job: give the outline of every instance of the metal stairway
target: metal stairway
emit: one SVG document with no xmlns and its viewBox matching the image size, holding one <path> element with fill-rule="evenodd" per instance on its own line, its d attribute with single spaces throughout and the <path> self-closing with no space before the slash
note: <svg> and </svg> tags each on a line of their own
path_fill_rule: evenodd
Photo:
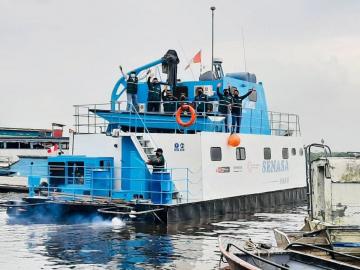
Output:
<svg viewBox="0 0 360 270">
<path fill-rule="evenodd" d="M 140 135 L 137 135 L 136 137 L 148 159 L 151 159 L 155 157 L 155 152 L 154 154 L 155 147 L 154 147 L 149 139 L 145 139 L 144 136 Z"/>
</svg>

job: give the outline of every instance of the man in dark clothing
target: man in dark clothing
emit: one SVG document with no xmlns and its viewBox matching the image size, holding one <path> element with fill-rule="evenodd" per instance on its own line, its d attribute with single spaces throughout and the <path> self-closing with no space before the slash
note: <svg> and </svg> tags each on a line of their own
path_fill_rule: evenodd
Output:
<svg viewBox="0 0 360 270">
<path fill-rule="evenodd" d="M 147 81 L 148 89 L 149 89 L 148 100 L 147 111 L 150 112 L 158 112 L 160 111 L 161 91 L 161 84 L 163 84 L 159 82 L 157 78 L 153 78 L 151 82 L 151 76 L 149 76 Z"/>
<path fill-rule="evenodd" d="M 137 94 L 138 90 L 138 81 L 143 79 L 145 78 L 148 73 L 149 75 L 150 70 L 148 70 L 146 74 L 142 78 L 138 78 L 136 73 L 135 71 L 131 71 L 128 77 L 123 71 L 122 66 L 119 67 L 119 68 L 127 83 L 126 87 L 127 93 L 127 111 L 131 111 L 138 110 Z"/>
<path fill-rule="evenodd" d="M 219 98 L 219 105 L 218 110 L 221 115 L 225 117 L 224 121 L 225 123 L 225 132 L 229 132 L 228 121 L 229 114 L 231 110 L 232 98 L 229 89 L 224 89 L 223 94 L 220 93 L 220 88 L 221 84 L 219 83 L 217 86 L 217 94 Z"/>
<path fill-rule="evenodd" d="M 203 93 L 203 88 L 201 87 L 196 88 L 197 94 L 195 97 L 194 102 L 195 100 L 195 105 L 196 111 L 200 113 L 204 113 L 208 111 L 207 110 L 208 104 L 207 105 L 208 100 L 208 96 Z"/>
<path fill-rule="evenodd" d="M 173 96 L 172 92 L 169 90 L 165 89 L 162 93 L 162 100 L 164 101 L 163 105 L 165 114 L 166 113 L 171 113 L 175 112 L 176 108 L 176 104 L 177 98 Z"/>
<path fill-rule="evenodd" d="M 157 148 L 155 152 L 157 156 L 147 162 L 147 164 L 154 166 L 153 167 L 153 172 L 160 172 L 164 170 L 165 164 L 165 160 L 163 156 L 163 150 L 161 148 Z"/>
<path fill-rule="evenodd" d="M 137 77 L 135 72 L 131 72 L 130 75 L 127 80 L 127 109 L 128 111 L 133 110 L 134 107 L 136 111 L 137 110 L 138 110 L 137 96 L 138 86 L 138 77 Z M 131 104 L 133 105 L 131 108 Z"/>
<path fill-rule="evenodd" d="M 254 89 L 250 89 L 247 94 L 240 96 L 239 97 L 239 92 L 236 87 L 235 87 L 233 91 L 233 95 L 232 97 L 233 101 L 232 108 L 232 132 L 234 132 L 239 133 L 240 131 L 242 115 L 242 104 L 243 100 L 249 96 L 253 91 L 256 91 Z"/>
<path fill-rule="evenodd" d="M 185 94 L 183 93 L 181 93 L 179 100 L 177 103 L 177 109 L 183 105 L 187 105 L 188 104 L 188 100 Z"/>
</svg>

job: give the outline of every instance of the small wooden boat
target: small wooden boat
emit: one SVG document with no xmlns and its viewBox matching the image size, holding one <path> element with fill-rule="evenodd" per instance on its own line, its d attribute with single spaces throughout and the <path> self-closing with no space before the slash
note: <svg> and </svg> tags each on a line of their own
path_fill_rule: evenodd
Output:
<svg viewBox="0 0 360 270">
<path fill-rule="evenodd" d="M 278 269 L 283 270 L 287 269 L 296 270 L 305 269 L 303 270 L 312 269 L 334 269 L 351 270 L 360 269 L 360 267 L 343 262 L 334 260 L 329 258 L 321 257 L 308 253 L 302 252 L 288 248 L 288 249 L 273 248 L 267 249 L 261 246 L 254 247 L 251 251 L 246 249 L 249 246 L 242 240 L 228 236 L 219 236 L 219 244 L 222 255 L 222 258 L 225 258 L 231 270 L 258 270 L 262 269 L 267 270 L 273 270 Z M 337 254 L 337 252 L 318 247 L 324 252 L 328 252 L 332 254 Z M 306 249 L 306 243 L 301 248 Z M 359 258 L 349 255 L 344 255 L 356 258 L 360 260 Z M 319 248 L 313 246 L 310 248 Z"/>
</svg>

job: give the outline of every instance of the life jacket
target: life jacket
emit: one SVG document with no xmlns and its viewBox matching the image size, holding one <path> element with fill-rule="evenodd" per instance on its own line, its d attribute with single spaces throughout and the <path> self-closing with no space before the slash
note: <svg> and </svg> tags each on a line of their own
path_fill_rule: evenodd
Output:
<svg viewBox="0 0 360 270">
<path fill-rule="evenodd" d="M 233 102 L 232 113 L 235 114 L 241 114 L 242 110 L 242 103 L 243 99 L 239 96 L 233 96 Z"/>
<path fill-rule="evenodd" d="M 197 112 L 206 112 L 205 107 L 205 103 L 203 103 L 208 101 L 208 96 L 204 94 L 201 94 L 195 97 L 195 101 L 197 101 L 196 106 Z M 206 106 L 207 108 L 207 105 Z"/>
<path fill-rule="evenodd" d="M 229 95 L 225 96 L 227 95 L 221 95 L 219 98 L 219 112 L 224 113 L 222 114 L 227 114 L 228 112 L 228 107 L 231 103 L 232 105 L 232 97 Z"/>
<path fill-rule="evenodd" d="M 127 80 L 127 93 L 132 94 L 137 94 L 138 86 L 138 77 L 133 77 L 129 76 L 129 78 Z"/>
<path fill-rule="evenodd" d="M 148 100 L 151 101 L 160 101 L 161 99 L 161 87 L 160 83 L 150 83 L 148 84 L 149 88 L 149 93 Z"/>
</svg>

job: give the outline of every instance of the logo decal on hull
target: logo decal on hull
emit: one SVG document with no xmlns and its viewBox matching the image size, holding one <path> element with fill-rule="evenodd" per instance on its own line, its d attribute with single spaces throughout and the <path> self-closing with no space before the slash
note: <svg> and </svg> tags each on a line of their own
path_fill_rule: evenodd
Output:
<svg viewBox="0 0 360 270">
<path fill-rule="evenodd" d="M 230 167 L 218 167 L 216 170 L 217 173 L 229 173 L 230 171 Z"/>
<path fill-rule="evenodd" d="M 287 171 L 289 170 L 288 165 L 288 160 L 264 160 L 262 166 L 262 172 L 265 173 L 274 173 Z"/>
</svg>

